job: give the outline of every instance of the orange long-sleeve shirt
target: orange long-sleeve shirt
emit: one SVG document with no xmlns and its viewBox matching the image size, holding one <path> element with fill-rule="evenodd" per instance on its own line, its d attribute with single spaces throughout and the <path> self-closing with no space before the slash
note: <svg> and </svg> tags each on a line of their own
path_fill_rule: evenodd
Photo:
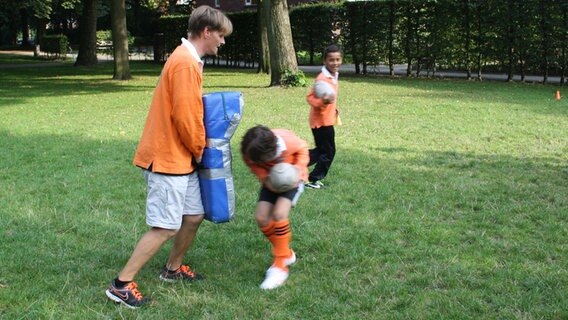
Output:
<svg viewBox="0 0 568 320">
<path fill-rule="evenodd" d="M 155 90 L 140 141 L 134 157 L 133 163 L 137 166 L 148 169 L 152 164 L 152 171 L 169 174 L 186 174 L 192 172 L 194 168 L 192 159 L 200 159 L 202 155 L 206 142 L 203 118 L 204 114 L 202 98 L 202 78 L 201 65 L 185 46 L 180 45 L 175 50 L 164 65 L 160 78 Z"/>
<path fill-rule="evenodd" d="M 307 142 L 306 142 L 298 137 L 291 131 L 284 129 L 272 129 L 272 132 L 283 141 L 283 145 L 279 146 L 280 153 L 274 161 L 261 164 L 254 163 L 245 157 L 244 161 L 250 169 L 257 177 L 262 184 L 265 181 L 271 168 L 276 164 L 280 162 L 284 162 L 292 164 L 298 168 L 300 176 L 300 179 L 306 182 L 308 181 L 308 173 L 309 151 Z"/>
<path fill-rule="evenodd" d="M 322 72 L 317 76 L 316 81 L 322 80 L 327 82 L 334 88 L 336 100 L 330 104 L 324 104 L 322 100 L 314 95 L 313 86 L 310 90 L 306 98 L 307 101 L 310 106 L 309 121 L 310 127 L 313 129 L 325 126 L 331 126 L 335 124 L 338 111 L 337 110 L 338 84 L 335 78 L 334 78 L 327 73 Z"/>
</svg>

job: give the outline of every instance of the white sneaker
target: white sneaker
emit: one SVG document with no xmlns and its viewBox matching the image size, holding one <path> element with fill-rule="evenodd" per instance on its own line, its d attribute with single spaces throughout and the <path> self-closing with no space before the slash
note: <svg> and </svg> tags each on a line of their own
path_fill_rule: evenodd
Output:
<svg viewBox="0 0 568 320">
<path fill-rule="evenodd" d="M 324 184 L 320 181 L 317 181 L 313 182 L 310 181 L 304 185 L 308 188 L 315 189 L 322 189 L 324 188 Z"/>
<path fill-rule="evenodd" d="M 294 264 L 295 263 L 297 259 L 294 251 L 292 250 L 291 249 L 292 254 L 291 256 L 284 260 L 284 262 L 286 266 L 290 266 Z"/>
<path fill-rule="evenodd" d="M 263 282 L 261 283 L 260 288 L 266 290 L 274 289 L 283 285 L 287 279 L 289 272 L 277 267 L 272 266 L 266 271 L 266 276 Z"/>
</svg>

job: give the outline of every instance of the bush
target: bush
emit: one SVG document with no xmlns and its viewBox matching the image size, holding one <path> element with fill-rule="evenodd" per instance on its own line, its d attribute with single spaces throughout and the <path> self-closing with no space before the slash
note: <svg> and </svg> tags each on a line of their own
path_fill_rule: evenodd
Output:
<svg viewBox="0 0 568 320">
<path fill-rule="evenodd" d="M 110 30 L 100 30 L 96 32 L 97 44 L 98 45 L 112 45 L 112 31 Z M 129 31 L 127 35 L 128 39 L 128 46 L 132 46 L 135 40 L 135 38 L 129 34 L 131 33 Z"/>
<path fill-rule="evenodd" d="M 306 87 L 307 85 L 307 81 L 304 73 L 300 70 L 296 72 L 286 69 L 283 73 L 281 77 L 281 85 L 285 87 Z"/>
<path fill-rule="evenodd" d="M 56 55 L 57 57 L 66 55 L 69 49 L 69 43 L 68 38 L 64 35 L 61 34 L 57 35 L 47 35 L 43 36 L 40 40 L 40 45 L 41 51 L 51 54 Z"/>
<path fill-rule="evenodd" d="M 310 52 L 302 50 L 303 51 L 298 51 L 296 55 L 297 55 L 298 64 L 303 65 L 310 65 Z M 317 65 L 322 63 L 322 54 L 320 53 L 315 53 L 313 54 L 314 64 Z"/>
<path fill-rule="evenodd" d="M 96 32 L 97 44 L 98 45 L 105 45 L 112 44 L 112 34 L 111 30 L 100 30 Z"/>
</svg>

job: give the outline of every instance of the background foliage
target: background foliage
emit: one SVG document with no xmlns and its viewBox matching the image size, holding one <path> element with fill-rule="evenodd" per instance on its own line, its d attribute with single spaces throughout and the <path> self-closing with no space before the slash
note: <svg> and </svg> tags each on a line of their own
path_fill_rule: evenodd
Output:
<svg viewBox="0 0 568 320">
<path fill-rule="evenodd" d="M 68 51 L 69 45 L 69 41 L 65 35 L 49 35 L 42 37 L 40 45 L 41 45 L 43 51 L 49 54 L 55 55 L 57 57 L 61 56 L 65 56 Z"/>
<path fill-rule="evenodd" d="M 406 65 L 409 75 L 411 71 L 432 75 L 441 69 L 467 72 L 469 78 L 482 78 L 483 72 L 506 73 L 511 81 L 514 74 L 519 74 L 522 80 L 528 74 L 547 76 L 558 75 L 564 84 L 568 65 L 568 0 L 487 1 L 483 0 L 426 0 L 412 1 L 393 0 L 389 1 L 362 1 L 331 4 L 311 4 L 294 7 L 289 11 L 296 52 L 306 52 L 306 62 L 310 64 L 320 64 L 315 58 L 329 43 L 338 43 L 344 46 L 348 60 L 355 64 L 357 73 L 370 73 L 380 65 L 387 65 L 392 72 L 395 65 Z M 230 65 L 250 65 L 258 58 L 258 41 L 256 12 L 229 14 L 234 24 L 235 33 L 227 39 L 227 44 L 220 52 L 220 58 Z M 172 48 L 179 42 L 183 21 L 165 19 L 161 25 L 166 37 L 166 52 L 171 52 Z"/>
<path fill-rule="evenodd" d="M 305 63 L 320 64 L 318 55 L 328 43 L 337 42 L 345 48 L 347 60 L 355 63 L 357 73 L 371 73 L 382 65 L 388 66 L 392 74 L 396 65 L 404 65 L 408 73 L 433 75 L 440 69 L 467 72 L 469 78 L 482 78 L 484 72 L 506 73 L 510 81 L 515 73 L 524 79 L 527 74 L 544 76 L 544 82 L 551 75 L 559 76 L 564 84 L 568 65 L 568 0 L 384 0 L 310 4 L 292 7 L 290 13 L 295 48 L 299 56 L 306 57 Z M 65 34 L 73 48 L 78 42 L 77 24 L 81 3 L 77 0 L 26 1 L 6 0 L 0 3 L 0 43 L 15 44 L 19 35 L 35 33 L 26 26 L 35 25 L 39 27 L 49 25 L 48 34 Z M 167 56 L 186 33 L 186 19 L 175 17 L 189 14 L 191 6 L 167 6 L 172 1 L 127 0 L 127 24 L 136 44 L 150 46 L 156 43 L 156 33 L 163 33 L 165 38 L 158 41 L 159 49 Z M 216 62 L 223 60 L 226 65 L 253 67 L 258 60 L 259 48 L 256 12 L 229 13 L 235 26 L 233 35 L 229 37 Z M 110 29 L 109 9 L 106 1 L 100 1 L 98 26 L 101 31 Z"/>
</svg>

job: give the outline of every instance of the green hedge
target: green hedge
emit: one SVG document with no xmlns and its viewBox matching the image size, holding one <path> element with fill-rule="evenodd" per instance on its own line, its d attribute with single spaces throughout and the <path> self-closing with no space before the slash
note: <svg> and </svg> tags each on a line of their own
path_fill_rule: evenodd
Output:
<svg viewBox="0 0 568 320">
<path fill-rule="evenodd" d="M 257 33 L 257 16 L 256 12 L 227 13 L 227 15 L 233 24 L 233 32 L 229 37 L 225 38 L 226 44 L 221 47 L 217 58 L 214 62 L 224 60 L 227 65 L 238 66 L 243 63 L 247 66 L 252 64 L 257 61 L 259 52 L 259 39 Z M 165 16 L 159 19 L 159 32 L 156 36 L 156 43 L 159 47 L 154 49 L 162 49 L 164 53 L 163 58 L 167 58 L 180 43 L 180 39 L 183 37 L 187 38 L 187 24 L 189 16 L 184 15 L 180 16 Z"/>
<path fill-rule="evenodd" d="M 340 42 L 339 36 L 342 26 L 341 22 L 344 15 L 343 5 L 339 4 L 333 4 L 323 3 L 321 4 L 310 4 L 293 7 L 290 11 L 290 20 L 295 48 L 297 52 L 306 52 L 308 57 L 308 64 L 317 64 L 321 63 L 321 54 L 324 48 L 330 44 Z"/>
<path fill-rule="evenodd" d="M 225 39 L 226 44 L 220 48 L 219 55 L 229 65 L 237 67 L 242 66 L 252 66 L 256 62 L 258 62 L 259 54 L 259 50 L 258 17 L 257 12 L 245 11 L 246 12 L 232 13 L 227 14 L 227 15 L 233 24 L 233 33 Z"/>
<path fill-rule="evenodd" d="M 161 44 L 163 43 L 164 56 L 166 59 L 180 43 L 180 40 L 182 37 L 187 38 L 187 32 L 188 20 L 189 16 L 185 15 L 177 15 L 173 16 L 164 16 L 159 19 L 158 23 L 159 29 L 159 33 L 154 36 L 159 38 L 154 40 Z M 160 40 L 159 37 L 163 37 L 163 40 Z"/>
<path fill-rule="evenodd" d="M 64 56 L 68 53 L 69 43 L 68 38 L 64 35 L 58 34 L 60 35 L 47 35 L 43 36 L 40 40 L 40 47 L 41 51 L 50 54 L 52 54 L 58 57 L 60 56 Z"/>
<path fill-rule="evenodd" d="M 394 65 L 405 64 L 408 74 L 433 74 L 440 69 L 465 71 L 472 77 L 476 76 L 480 78 L 483 72 L 504 72 L 512 79 L 513 74 L 523 77 L 527 74 L 542 75 L 546 78 L 549 74 L 564 77 L 568 71 L 568 2 L 535 0 L 512 1 L 492 0 L 387 0 L 383 1 L 355 1 L 332 3 L 319 3 L 299 6 L 290 8 L 290 17 L 295 50 L 311 64 L 321 64 L 319 53 L 330 43 L 337 43 L 344 48 L 346 60 L 354 63 L 358 73 L 373 73 L 379 65 L 388 65 L 394 74 Z M 259 49 L 258 22 L 256 11 L 228 14 L 234 25 L 234 33 L 226 39 L 226 44 L 220 51 L 219 59 L 225 60 L 227 64 L 237 66 L 241 63 L 254 65 L 258 58 Z M 186 36 L 187 16 L 179 17 L 165 17 L 160 20 L 160 32 L 164 33 L 165 53 L 171 52 L 179 43 L 180 37 Z"/>
</svg>

